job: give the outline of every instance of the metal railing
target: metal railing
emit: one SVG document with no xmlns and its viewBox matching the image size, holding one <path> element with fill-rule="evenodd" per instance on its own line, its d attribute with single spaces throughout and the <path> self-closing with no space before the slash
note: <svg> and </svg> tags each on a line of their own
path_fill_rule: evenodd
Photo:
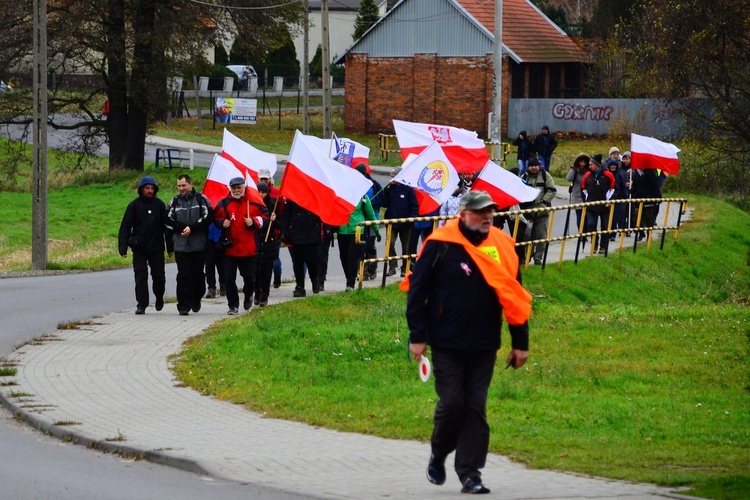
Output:
<svg viewBox="0 0 750 500">
<path fill-rule="evenodd" d="M 535 245 L 545 244 L 542 268 L 546 266 L 551 245 L 556 246 L 559 242 L 559 256 L 556 268 L 560 269 L 564 260 L 572 260 L 577 264 L 586 241 L 590 240 L 589 258 L 593 258 L 596 252 L 594 241 L 598 238 L 608 238 L 612 235 L 620 235 L 620 240 L 616 250 L 621 254 L 625 248 L 625 236 L 630 233 L 645 233 L 646 250 L 650 250 L 654 239 L 654 234 L 660 233 L 660 249 L 664 248 L 667 231 L 674 230 L 674 243 L 678 241 L 682 217 L 687 211 L 687 198 L 646 198 L 603 201 L 541 208 L 495 212 L 495 219 L 501 217 L 513 222 L 508 224 L 511 236 L 517 241 L 516 247 L 523 250 L 521 254 L 521 265 L 528 268 Z M 458 216 L 431 216 L 369 221 L 360 222 L 356 228 L 355 239 L 357 244 L 364 243 L 363 238 L 371 235 L 372 226 L 386 226 L 385 250 L 387 255 L 392 237 L 392 225 L 397 224 L 432 221 L 434 229 L 442 221 L 453 219 Z M 546 237 L 542 239 L 518 241 L 518 234 L 522 216 L 549 217 Z M 366 264 L 375 263 L 383 263 L 383 270 L 381 286 L 385 286 L 387 269 L 391 261 L 406 260 L 406 273 L 417 258 L 419 253 L 410 254 L 361 259 L 359 270 L 359 287 L 361 288 Z M 589 230 L 586 226 L 586 212 L 593 207 L 604 206 L 609 208 L 607 230 Z M 613 228 L 615 205 L 623 205 L 636 220 L 629 220 L 628 227 Z M 644 208 L 652 207 L 664 208 L 662 224 L 655 220 L 650 224 L 643 220 Z M 563 234 L 553 235 L 555 216 L 564 211 L 566 219 Z M 581 210 L 580 225 L 570 224 L 570 219 L 577 209 Z M 566 245 L 569 240 L 576 240 L 575 251 L 566 251 Z M 634 237 L 632 241 L 632 252 L 636 252 L 639 246 L 639 237 Z M 607 245 L 604 256 L 609 254 L 609 245 Z M 673 209 L 674 203 L 678 205 L 676 214 Z"/>
</svg>

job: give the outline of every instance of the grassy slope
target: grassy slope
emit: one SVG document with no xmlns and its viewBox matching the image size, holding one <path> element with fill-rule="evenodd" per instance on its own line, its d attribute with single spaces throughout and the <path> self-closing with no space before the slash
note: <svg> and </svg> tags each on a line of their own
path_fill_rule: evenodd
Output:
<svg viewBox="0 0 750 500">
<path fill-rule="evenodd" d="M 515 373 L 498 370 L 490 390 L 489 411 L 493 450 L 535 467 L 573 471 L 617 478 L 673 485 L 690 484 L 705 487 L 720 483 L 719 492 L 747 491 L 750 456 L 750 402 L 747 387 L 750 286 L 750 216 L 723 203 L 704 198 L 690 199 L 696 209 L 675 246 L 669 238 L 664 251 L 654 249 L 566 265 L 560 270 L 530 268 L 524 282 L 535 295 L 530 364 Z M 403 315 L 405 296 L 392 288 L 312 298 L 254 312 L 247 317 L 218 324 L 210 333 L 192 341 L 176 366 L 180 378 L 198 389 L 271 415 L 338 429 L 406 439 L 427 439 L 436 395 L 431 385 L 418 382 L 415 364 L 406 360 L 407 329 Z"/>
</svg>

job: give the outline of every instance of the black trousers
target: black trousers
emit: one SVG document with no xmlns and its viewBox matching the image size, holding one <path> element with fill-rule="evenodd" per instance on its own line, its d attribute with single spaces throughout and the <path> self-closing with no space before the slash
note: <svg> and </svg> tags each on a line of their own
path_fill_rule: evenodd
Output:
<svg viewBox="0 0 750 500">
<path fill-rule="evenodd" d="M 195 304 L 199 303 L 206 291 L 206 286 L 204 270 L 206 259 L 206 251 L 197 251 L 195 252 L 175 252 L 175 259 L 177 266 L 176 291 L 178 311 L 190 311 Z"/>
<path fill-rule="evenodd" d="M 347 288 L 354 288 L 359 267 L 359 262 L 365 245 L 357 245 L 355 242 L 355 234 L 347 235 L 338 233 L 338 239 L 340 260 L 345 274 Z"/>
<path fill-rule="evenodd" d="M 319 263 L 319 256 L 320 244 L 295 244 L 290 247 L 290 251 L 297 289 L 305 289 L 305 267 L 307 269 L 311 282 L 317 285 L 319 277 L 318 269 Z"/>
<path fill-rule="evenodd" d="M 396 251 L 396 238 L 400 239 L 401 247 L 401 255 L 405 255 L 409 253 L 411 243 L 412 227 L 399 227 L 393 226 L 391 232 L 391 238 L 388 250 L 388 257 L 394 257 L 398 255 Z M 388 263 L 390 269 L 396 269 L 398 266 L 398 260 L 389 260 Z M 406 268 L 406 259 L 402 259 L 401 269 L 403 272 Z"/>
<path fill-rule="evenodd" d="M 586 222 L 587 232 L 597 231 L 597 225 L 600 231 L 606 231 L 609 223 L 610 208 L 599 208 L 599 210 L 594 210 L 590 208 L 586 213 Z M 595 248 L 599 247 L 608 250 L 609 238 L 608 233 L 603 235 L 595 235 L 593 246 Z"/>
<path fill-rule="evenodd" d="M 321 243 L 319 247 L 318 262 L 318 276 L 319 282 L 323 283 L 326 281 L 328 266 L 330 248 L 333 246 L 333 234 L 329 231 L 324 231 Z"/>
<path fill-rule="evenodd" d="M 433 369 L 435 380 L 435 388 L 439 399 L 435 409 L 433 433 L 431 439 L 432 453 L 437 457 L 445 457 L 455 449 L 455 470 L 461 482 L 470 477 L 481 477 L 480 471 L 485 465 L 489 445 L 490 431 L 486 415 L 487 396 L 494 369 L 497 354 L 495 350 L 483 351 L 474 351 L 443 349 L 432 347 Z"/>
<path fill-rule="evenodd" d="M 134 250 L 132 263 L 135 277 L 135 294 L 137 307 L 145 309 L 149 304 L 148 275 L 149 266 L 151 271 L 152 285 L 152 289 L 156 298 L 163 298 L 166 284 L 165 265 L 164 251 L 152 252 L 151 253 Z"/>
<path fill-rule="evenodd" d="M 256 256 L 244 257 L 229 256 L 225 255 L 224 259 L 225 267 L 225 281 L 226 295 L 229 308 L 239 308 L 239 294 L 236 279 L 238 269 L 243 279 L 243 292 L 246 297 L 252 297 L 255 287 L 255 278 Z"/>
</svg>

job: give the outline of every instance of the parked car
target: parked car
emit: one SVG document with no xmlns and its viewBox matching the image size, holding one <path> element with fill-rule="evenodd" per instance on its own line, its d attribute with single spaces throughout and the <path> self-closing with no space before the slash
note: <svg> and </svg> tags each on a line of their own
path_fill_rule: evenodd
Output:
<svg viewBox="0 0 750 500">
<path fill-rule="evenodd" d="M 228 65 L 227 68 L 234 72 L 237 75 L 239 87 L 241 89 L 248 89 L 248 82 L 250 77 L 257 77 L 257 74 L 253 67 L 249 65 Z"/>
</svg>

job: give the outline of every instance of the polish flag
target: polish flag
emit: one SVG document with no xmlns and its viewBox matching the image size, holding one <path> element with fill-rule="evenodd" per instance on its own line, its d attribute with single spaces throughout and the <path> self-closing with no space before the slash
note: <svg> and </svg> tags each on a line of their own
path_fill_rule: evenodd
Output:
<svg viewBox="0 0 750 500">
<path fill-rule="evenodd" d="M 232 178 L 241 177 L 245 178 L 246 190 L 246 195 L 249 201 L 262 205 L 264 205 L 264 201 L 260 195 L 256 185 L 251 176 L 241 172 L 230 160 L 215 154 L 204 185 L 203 194 L 210 200 L 212 207 L 216 207 L 219 201 L 230 195 L 229 183 Z"/>
<path fill-rule="evenodd" d="M 490 159 L 487 149 L 483 140 L 479 138 L 476 132 L 450 126 L 416 123 L 397 120 L 393 120 L 395 131 L 403 159 L 408 158 L 409 154 L 418 154 L 435 141 L 439 143 L 448 159 L 457 171 L 463 173 L 473 173 L 483 168 Z"/>
<path fill-rule="evenodd" d="M 631 134 L 631 168 L 638 169 L 659 169 L 667 173 L 677 175 L 680 167 L 680 163 L 677 155 L 681 150 L 672 144 L 663 142 L 653 138 L 635 134 Z"/>
<path fill-rule="evenodd" d="M 393 178 L 392 182 L 397 182 L 414 188 L 419 205 L 419 215 L 424 215 L 434 211 L 450 198 L 457 187 L 459 182 L 459 176 L 455 169 L 439 144 L 434 141 L 418 155 L 411 155 L 403 164 L 401 172 Z"/>
<path fill-rule="evenodd" d="M 277 160 L 275 155 L 261 151 L 255 148 L 230 132 L 225 127 L 223 138 L 222 151 L 221 156 L 229 160 L 242 172 L 247 172 L 254 182 L 258 183 L 258 172 L 262 169 L 269 169 L 272 179 L 277 167 Z"/>
<path fill-rule="evenodd" d="M 350 216 L 372 185 L 371 181 L 355 170 L 337 162 L 321 152 L 317 144 L 317 138 L 305 135 L 296 130 L 295 136 L 281 183 L 280 194 L 319 216 L 323 222 L 335 226 L 348 224 Z"/>
<path fill-rule="evenodd" d="M 519 177 L 506 170 L 492 161 L 488 161 L 484 168 L 477 177 L 471 189 L 486 191 L 497 204 L 500 210 L 510 207 L 517 204 L 534 201 L 540 193 L 540 190 L 523 183 Z"/>
<path fill-rule="evenodd" d="M 360 163 L 364 163 L 368 174 L 372 173 L 369 163 L 369 158 L 370 148 L 348 138 L 340 138 L 334 132 L 332 139 L 335 145 L 335 153 L 332 158 L 341 163 L 350 167 L 354 167 Z"/>
</svg>

